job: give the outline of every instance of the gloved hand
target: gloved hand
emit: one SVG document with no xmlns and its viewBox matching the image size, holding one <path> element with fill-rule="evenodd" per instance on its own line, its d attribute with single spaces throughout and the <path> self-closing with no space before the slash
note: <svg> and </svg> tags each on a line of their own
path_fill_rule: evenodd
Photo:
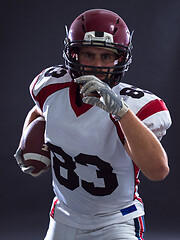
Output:
<svg viewBox="0 0 180 240">
<path fill-rule="evenodd" d="M 17 163 L 22 171 L 25 173 L 29 174 L 34 177 L 36 177 L 40 175 L 48 170 L 50 165 L 44 168 L 43 168 L 36 173 L 34 173 L 32 172 L 36 169 L 35 168 L 34 166 L 27 166 L 26 161 L 24 159 L 22 149 L 19 147 L 14 155 L 15 159 L 16 159 Z M 47 164 L 46 162 L 45 164 Z"/>
<path fill-rule="evenodd" d="M 111 88 L 107 84 L 96 77 L 92 75 L 85 75 L 75 79 L 76 84 L 82 84 L 82 87 L 79 94 L 83 94 L 82 102 L 83 100 L 83 102 L 88 104 L 97 106 L 101 108 L 109 113 L 114 114 L 117 119 L 121 119 L 125 113 L 129 110 L 129 108 L 122 98 L 118 98 L 117 96 Z M 92 92 L 97 92 L 100 96 L 100 98 L 96 97 L 96 96 L 90 96 L 91 93 L 91 95 L 94 93 Z"/>
<path fill-rule="evenodd" d="M 14 153 L 15 160 L 16 158 L 17 163 L 21 169 L 24 173 L 31 174 L 31 173 L 35 168 L 32 166 L 27 166 L 25 165 L 25 161 L 23 157 L 23 153 L 21 148 L 18 148 L 15 154 Z"/>
</svg>

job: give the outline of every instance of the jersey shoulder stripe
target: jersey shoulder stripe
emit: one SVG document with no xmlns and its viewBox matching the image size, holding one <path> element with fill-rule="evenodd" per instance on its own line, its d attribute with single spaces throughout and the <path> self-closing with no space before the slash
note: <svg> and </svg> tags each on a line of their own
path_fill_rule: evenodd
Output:
<svg viewBox="0 0 180 240">
<path fill-rule="evenodd" d="M 69 87 L 71 83 L 56 83 L 58 84 L 49 85 L 45 87 L 39 92 L 37 96 L 34 95 L 32 91 L 32 93 L 33 99 L 40 104 L 39 105 L 39 106 L 42 111 L 44 103 L 49 96 L 58 91 L 64 88 Z"/>
<path fill-rule="evenodd" d="M 160 99 L 157 99 L 153 100 L 149 102 L 145 105 L 137 112 L 136 116 L 142 121 L 152 115 L 158 112 L 159 112 L 163 111 L 168 110 L 164 102 L 162 102 L 164 101 Z"/>
</svg>

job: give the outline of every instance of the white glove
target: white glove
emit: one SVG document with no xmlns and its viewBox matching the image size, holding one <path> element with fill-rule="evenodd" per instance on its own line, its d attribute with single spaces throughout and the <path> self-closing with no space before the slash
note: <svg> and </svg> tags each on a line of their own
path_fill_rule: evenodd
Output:
<svg viewBox="0 0 180 240">
<path fill-rule="evenodd" d="M 35 169 L 35 167 L 33 166 L 26 166 L 25 159 L 24 161 L 23 153 L 21 148 L 18 148 L 15 154 L 14 153 L 15 160 L 16 158 L 17 163 L 22 171 L 25 173 L 29 174 L 34 177 L 36 177 L 47 171 L 49 169 L 48 167 L 43 169 L 37 173 L 32 173 Z"/>
<path fill-rule="evenodd" d="M 83 94 L 82 102 L 83 100 L 83 102 L 88 104 L 97 106 L 101 108 L 109 113 L 113 114 L 118 120 L 122 118 L 125 113 L 129 110 L 129 108 L 122 98 L 118 98 L 117 96 L 111 88 L 107 84 L 96 77 L 92 75 L 85 75 L 75 79 L 76 83 L 82 85 L 82 87 L 79 94 Z M 96 92 L 101 96 L 100 98 L 93 96 L 88 96 L 93 93 Z"/>
</svg>

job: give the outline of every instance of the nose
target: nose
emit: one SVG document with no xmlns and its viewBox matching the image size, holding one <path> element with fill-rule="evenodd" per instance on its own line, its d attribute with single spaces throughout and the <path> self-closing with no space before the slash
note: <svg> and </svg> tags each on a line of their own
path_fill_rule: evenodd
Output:
<svg viewBox="0 0 180 240">
<path fill-rule="evenodd" d="M 96 58 L 95 56 L 93 63 L 93 66 L 101 67 L 102 65 L 102 61 L 101 56 L 97 55 L 96 54 Z"/>
</svg>

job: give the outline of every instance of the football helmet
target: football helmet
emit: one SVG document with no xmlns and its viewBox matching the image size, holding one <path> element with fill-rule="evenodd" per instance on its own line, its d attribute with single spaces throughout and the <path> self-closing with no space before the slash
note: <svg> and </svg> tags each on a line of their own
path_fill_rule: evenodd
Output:
<svg viewBox="0 0 180 240">
<path fill-rule="evenodd" d="M 111 88 L 118 84 L 124 75 L 124 73 L 128 70 L 129 66 L 132 61 L 132 56 L 131 52 L 132 48 L 132 35 L 129 30 L 126 24 L 120 16 L 113 12 L 108 10 L 102 9 L 93 9 L 84 12 L 75 19 L 71 25 L 69 31 L 65 25 L 66 31 L 66 36 L 64 42 L 64 48 L 63 55 L 65 60 L 65 64 L 70 70 L 71 75 L 73 79 L 83 75 L 96 75 L 102 73 L 106 75 L 103 81 L 107 83 Z M 115 65 L 111 67 L 100 67 L 83 65 L 79 63 L 78 58 L 78 54 L 79 48 L 84 46 L 88 47 L 92 46 L 97 47 L 101 47 L 113 51 L 117 54 L 117 59 L 121 59 L 121 61 L 116 61 Z"/>
</svg>

